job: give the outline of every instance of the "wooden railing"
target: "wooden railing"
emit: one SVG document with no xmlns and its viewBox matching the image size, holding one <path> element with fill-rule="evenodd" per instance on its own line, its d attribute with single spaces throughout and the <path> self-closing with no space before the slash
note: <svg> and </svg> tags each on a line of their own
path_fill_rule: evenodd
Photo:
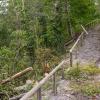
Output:
<svg viewBox="0 0 100 100">
<path fill-rule="evenodd" d="M 42 100 L 41 89 L 44 84 L 48 81 L 49 81 L 52 76 L 53 76 L 53 94 L 56 95 L 57 94 L 57 90 L 56 79 L 56 73 L 60 68 L 62 71 L 62 79 L 64 79 L 64 73 L 63 66 L 69 62 L 65 60 L 63 60 L 59 65 L 54 68 L 56 69 L 54 69 L 44 78 L 37 84 L 36 85 L 36 86 L 23 96 L 20 100 L 28 100 L 28 98 L 32 97 L 37 91 L 37 100 Z"/>
<path fill-rule="evenodd" d="M 78 51 L 81 46 L 82 46 L 84 41 L 84 36 L 85 38 L 86 34 L 88 35 L 89 34 L 87 30 L 89 30 L 89 29 L 94 27 L 96 25 L 100 23 L 100 19 L 95 19 L 97 20 L 93 20 L 93 21 L 89 23 L 84 26 L 81 25 L 82 30 L 83 30 L 81 34 L 80 34 L 78 38 L 72 47 L 69 52 L 70 54 L 70 67 L 73 67 L 73 54 L 76 59 L 77 59 L 78 55 Z"/>
<path fill-rule="evenodd" d="M 100 24 L 100 19 L 96 19 L 94 20 L 84 26 L 86 27 L 84 28 L 88 29 L 93 28 L 95 25 Z"/>
<path fill-rule="evenodd" d="M 95 20 L 89 23 L 85 26 L 83 26 L 81 25 L 83 31 L 80 35 L 77 40 L 72 47 L 69 52 L 70 56 L 70 61 L 68 59 L 67 61 L 65 60 L 62 61 L 59 65 L 54 68 L 56 69 L 54 69 L 44 78 L 30 90 L 28 93 L 24 94 L 24 97 L 23 95 L 20 96 L 23 96 L 20 100 L 27 100 L 31 97 L 37 93 L 37 100 L 42 100 L 42 91 L 41 90 L 43 85 L 48 81 L 49 81 L 50 78 L 53 77 L 53 92 L 55 96 L 57 93 L 56 77 L 56 74 L 59 70 L 60 68 L 62 71 L 62 79 L 64 79 L 64 66 L 63 68 L 64 65 L 69 63 L 70 62 L 70 65 L 72 68 L 73 64 L 73 53 L 75 50 L 75 48 L 77 48 L 76 51 L 76 57 L 77 55 L 77 49 L 79 49 L 80 44 L 82 46 L 83 45 L 83 41 L 86 34 L 88 34 L 87 30 L 90 28 L 91 28 L 100 22 L 100 20 L 98 19 Z M 34 98 L 33 100 L 35 100 Z"/>
</svg>

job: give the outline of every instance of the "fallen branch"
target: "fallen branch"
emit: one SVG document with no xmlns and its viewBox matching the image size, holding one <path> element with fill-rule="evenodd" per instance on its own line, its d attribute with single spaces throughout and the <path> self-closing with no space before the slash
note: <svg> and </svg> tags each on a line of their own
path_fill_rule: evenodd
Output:
<svg viewBox="0 0 100 100">
<path fill-rule="evenodd" d="M 64 47 L 66 47 L 73 43 L 73 42 L 77 40 L 77 39 L 81 33 L 75 33 L 75 37 L 74 35 L 73 38 L 72 38 L 68 41 L 65 43 Z"/>
<path fill-rule="evenodd" d="M 27 68 L 24 70 L 10 77 L 6 79 L 1 81 L 0 84 L 5 84 L 13 80 L 14 79 L 18 78 L 28 72 L 32 71 L 33 69 L 34 68 L 30 67 L 28 68 Z"/>
<path fill-rule="evenodd" d="M 69 41 L 65 43 L 64 47 L 66 47 L 70 45 L 74 40 L 76 38 L 74 38 Z"/>
</svg>

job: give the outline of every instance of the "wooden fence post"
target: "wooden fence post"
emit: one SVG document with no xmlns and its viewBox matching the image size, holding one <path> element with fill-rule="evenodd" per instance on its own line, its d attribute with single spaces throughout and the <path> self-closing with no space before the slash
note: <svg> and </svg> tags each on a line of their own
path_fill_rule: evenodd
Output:
<svg viewBox="0 0 100 100">
<path fill-rule="evenodd" d="M 92 100 L 96 100 L 96 96 L 92 96 Z"/>
<path fill-rule="evenodd" d="M 57 93 L 57 89 L 56 82 L 56 74 L 54 74 L 53 77 L 53 89 L 54 97 Z"/>
<path fill-rule="evenodd" d="M 62 72 L 61 71 L 62 76 L 61 78 L 63 81 L 64 77 L 64 70 L 63 65 L 61 70 Z"/>
<path fill-rule="evenodd" d="M 70 54 L 70 67 L 73 67 L 73 55 L 71 51 Z"/>
<path fill-rule="evenodd" d="M 81 37 L 81 46 L 83 46 L 83 34 Z"/>
<path fill-rule="evenodd" d="M 37 100 L 42 100 L 41 89 L 40 87 L 37 92 Z"/>
</svg>

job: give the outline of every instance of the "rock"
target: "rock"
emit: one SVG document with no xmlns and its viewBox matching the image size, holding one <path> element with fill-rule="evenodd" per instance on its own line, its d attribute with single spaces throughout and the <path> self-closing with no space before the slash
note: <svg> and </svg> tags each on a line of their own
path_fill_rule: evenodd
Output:
<svg viewBox="0 0 100 100">
<path fill-rule="evenodd" d="M 14 88 L 15 91 L 27 91 L 29 87 L 32 87 L 34 82 L 34 81 L 31 80 L 27 80 L 25 85 Z"/>
</svg>

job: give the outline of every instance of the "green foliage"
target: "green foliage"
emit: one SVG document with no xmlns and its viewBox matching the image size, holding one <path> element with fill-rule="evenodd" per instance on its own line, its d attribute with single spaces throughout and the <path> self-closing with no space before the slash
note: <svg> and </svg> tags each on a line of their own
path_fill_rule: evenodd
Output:
<svg viewBox="0 0 100 100">
<path fill-rule="evenodd" d="M 14 54 L 14 52 L 10 51 L 12 50 L 6 47 L 2 47 L 0 50 L 0 80 L 4 78 L 7 78 L 8 75 L 9 77 L 10 73 L 11 65 L 12 57 Z M 4 76 L 6 75 L 6 77 L 4 77 L 3 78 L 3 74 L 6 74 Z"/>
<path fill-rule="evenodd" d="M 12 96 L 10 95 L 19 94 L 15 91 L 14 90 L 14 85 L 12 84 L 8 84 L 4 86 L 0 85 L 0 93 L 2 93 L 7 94 L 3 96 L 3 100 L 8 100 L 8 97 Z M 5 96 L 6 99 L 4 99 Z M 0 98 L 1 100 L 1 96 Z"/>
<path fill-rule="evenodd" d="M 26 46 L 27 42 L 26 44 L 27 40 L 27 35 L 25 31 L 18 30 L 11 33 L 13 34 L 10 35 L 11 41 L 10 42 L 10 46 L 11 46 L 16 49 L 22 47 Z"/>
<path fill-rule="evenodd" d="M 37 72 L 40 73 L 38 74 L 43 76 L 43 72 L 44 73 L 46 68 L 45 67 L 47 63 L 49 65 L 47 69 L 47 71 L 49 71 L 50 72 L 52 68 L 53 68 L 57 65 L 60 60 L 60 58 L 59 58 L 57 53 L 55 51 L 45 48 L 38 48 L 38 50 L 36 52 L 36 56 L 34 66 L 33 64 L 35 74 L 36 76 L 34 77 L 38 78 Z"/>
<path fill-rule="evenodd" d="M 96 10 L 95 4 L 93 0 L 92 1 L 88 0 L 72 0 L 74 1 L 69 0 L 69 3 L 71 7 L 70 8 L 70 13 L 71 11 L 70 16 L 71 17 L 73 26 L 75 30 L 75 31 L 79 30 L 80 25 L 83 24 L 84 25 L 89 22 L 95 18 L 96 18 L 96 12 L 95 14 Z M 79 2 L 81 3 L 78 3 Z"/>
<path fill-rule="evenodd" d="M 64 44 L 74 36 L 74 33 L 71 33 L 71 29 L 72 30 L 77 33 L 80 29 L 80 24 L 84 25 L 90 21 L 98 17 L 96 11 L 94 3 L 94 1 L 86 0 L 68 0 L 68 2 L 65 0 L 55 0 L 57 1 L 51 0 L 9 0 L 8 2 L 8 6 L 6 6 L 7 2 L 4 5 L 3 10 L 0 2 L 0 80 L 4 79 L 26 68 L 27 67 L 32 66 L 34 70 L 34 72 L 21 78 L 21 82 L 14 81 L 15 86 L 19 84 L 20 85 L 25 82 L 25 79 L 30 78 L 32 75 L 32 78 L 39 79 L 43 76 L 45 63 L 48 63 L 50 67 L 50 70 L 57 65 L 60 60 L 61 56 L 61 55 L 65 53 Z M 82 73 L 84 73 L 88 75 L 92 75 L 98 71 L 94 68 L 88 68 L 81 70 L 80 68 L 76 67 L 74 69 L 70 69 L 69 74 L 68 76 L 74 79 L 78 79 L 80 78 Z M 5 12 L 6 8 L 8 10 Z M 2 2 L 5 0 L 1 0 Z M 10 91 L 12 90 L 7 90 Z"/>
<path fill-rule="evenodd" d="M 89 76 L 94 76 L 100 74 L 100 69 L 92 65 L 84 65 L 86 66 L 81 66 L 77 67 L 77 66 L 70 68 L 69 69 L 66 73 L 68 78 L 70 78 L 71 80 L 71 78 L 76 80 L 81 79 L 88 79 Z"/>
<path fill-rule="evenodd" d="M 6 23 L 0 22 L 1 23 L 3 24 L 0 24 L 0 47 L 5 45 L 8 46 L 9 44 L 9 36 L 10 34 L 5 24 Z"/>
<path fill-rule="evenodd" d="M 100 88 L 100 84 L 98 80 L 95 80 L 95 77 L 100 74 L 100 68 L 98 68 L 92 65 L 87 66 L 86 64 L 86 66 L 74 67 L 69 69 L 69 71 L 67 71 L 67 76 L 72 79 L 73 79 L 72 81 L 71 79 L 71 84 L 70 85 L 72 88 L 74 92 L 81 93 L 84 95 L 90 96 L 94 96 L 100 93 L 100 89 L 98 88 Z M 73 81 L 74 79 L 76 81 Z M 92 77 L 94 78 L 89 78 Z"/>
<path fill-rule="evenodd" d="M 71 84 L 71 86 L 74 92 L 81 93 L 86 96 L 95 96 L 99 94 L 100 93 L 100 89 L 98 88 L 100 88 L 100 84 L 99 84 L 95 82 L 96 83 L 91 82 L 87 82 L 89 81 L 83 83 L 77 84 L 78 83 Z"/>
<path fill-rule="evenodd" d="M 67 72 L 68 79 L 69 77 L 71 79 L 72 78 L 76 80 L 80 78 L 81 76 L 81 71 L 80 67 L 73 67 L 75 68 L 70 68 Z"/>
<path fill-rule="evenodd" d="M 90 66 L 92 65 L 88 66 L 85 66 L 84 68 L 84 66 L 81 68 L 82 72 L 87 74 L 88 75 L 96 75 L 100 74 L 100 69 L 95 66 Z"/>
<path fill-rule="evenodd" d="M 90 96 L 94 96 L 100 93 L 100 89 L 98 88 L 100 88 L 100 84 L 98 85 L 90 83 L 89 84 L 85 84 L 82 88 L 81 92 L 86 95 Z"/>
</svg>

